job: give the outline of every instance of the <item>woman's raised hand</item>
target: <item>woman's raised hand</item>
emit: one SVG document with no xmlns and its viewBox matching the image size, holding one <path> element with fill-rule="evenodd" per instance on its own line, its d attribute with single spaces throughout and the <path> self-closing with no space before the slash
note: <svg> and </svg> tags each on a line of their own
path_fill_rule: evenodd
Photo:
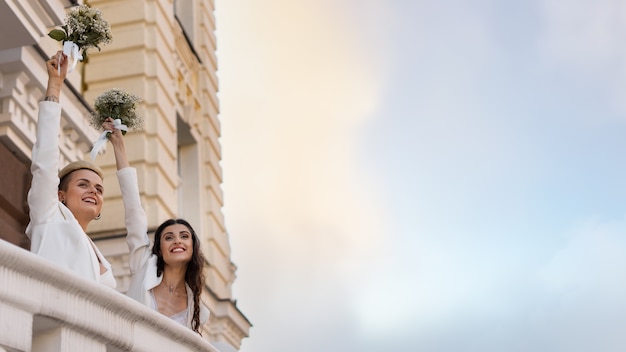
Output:
<svg viewBox="0 0 626 352">
<path fill-rule="evenodd" d="M 114 120 L 110 117 L 109 117 L 103 122 L 102 126 L 103 130 L 113 131 L 109 134 L 109 139 L 114 145 L 116 141 L 121 141 L 123 136 L 120 130 L 114 127 Z"/>
<path fill-rule="evenodd" d="M 46 62 L 46 66 L 48 74 L 48 81 L 45 96 L 45 100 L 59 102 L 59 99 L 62 85 L 67 73 L 68 67 L 68 62 L 67 58 L 62 51 L 58 51 L 55 55 L 51 56 Z"/>
<path fill-rule="evenodd" d="M 56 53 L 47 60 L 47 71 L 50 79 L 58 79 L 62 82 L 65 79 L 68 69 L 69 60 L 68 60 L 66 55 L 61 51 L 59 51 Z M 61 69 L 59 73 L 59 64 Z"/>
<path fill-rule="evenodd" d="M 113 131 L 109 135 L 109 139 L 113 145 L 116 161 L 116 165 L 118 170 L 129 166 L 125 150 L 125 146 L 123 140 L 123 136 L 121 130 L 114 127 L 114 120 L 109 116 L 102 125 L 103 130 Z"/>
</svg>

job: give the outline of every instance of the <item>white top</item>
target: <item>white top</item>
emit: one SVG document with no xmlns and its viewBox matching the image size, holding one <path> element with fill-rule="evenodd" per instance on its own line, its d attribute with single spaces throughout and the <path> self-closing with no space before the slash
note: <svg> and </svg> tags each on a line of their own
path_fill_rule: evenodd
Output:
<svg viewBox="0 0 626 352">
<path fill-rule="evenodd" d="M 189 313 L 189 305 L 186 309 L 169 317 L 171 319 L 184 326 L 187 326 L 187 322 Z M 154 297 L 154 292 L 151 288 L 151 290 L 149 290 L 149 294 L 150 300 L 149 298 L 148 306 L 152 309 L 158 312 L 158 308 L 155 296 Z"/>
<path fill-rule="evenodd" d="M 98 276 L 98 281 L 108 287 L 115 289 L 117 284 L 112 272 L 111 265 L 104 267 L 108 270 Z M 92 246 L 92 248 L 97 258 L 99 264 L 101 263 L 108 262 L 104 256 L 100 252 L 93 241 L 87 236 Z"/>
<path fill-rule="evenodd" d="M 116 281 L 113 274 L 111 269 L 110 268 L 102 274 L 100 276 L 98 280 L 98 282 L 99 282 L 104 285 L 110 287 L 114 289 L 116 288 Z"/>
</svg>

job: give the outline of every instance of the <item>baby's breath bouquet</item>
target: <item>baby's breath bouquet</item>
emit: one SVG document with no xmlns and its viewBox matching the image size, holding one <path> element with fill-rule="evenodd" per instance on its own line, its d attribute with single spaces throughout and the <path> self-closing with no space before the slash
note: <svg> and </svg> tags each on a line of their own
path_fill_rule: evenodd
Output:
<svg viewBox="0 0 626 352">
<path fill-rule="evenodd" d="M 100 129 L 102 124 L 109 117 L 115 120 L 119 119 L 123 125 L 129 128 L 141 128 L 143 124 L 143 119 L 136 113 L 136 103 L 141 102 L 140 98 L 121 89 L 117 88 L 113 88 L 103 93 L 96 98 L 94 105 L 94 111 L 90 123 L 95 128 Z"/>
<path fill-rule="evenodd" d="M 100 45 L 110 43 L 112 39 L 111 31 L 109 23 L 104 19 L 100 10 L 83 4 L 75 7 L 67 13 L 64 25 L 61 26 L 62 29 L 54 29 L 50 31 L 48 35 L 55 40 L 63 42 L 65 54 L 74 58 L 74 63 L 70 70 L 72 71 L 77 61 L 81 60 L 87 56 L 87 50 L 94 47 L 101 51 Z"/>
<path fill-rule="evenodd" d="M 99 95 L 95 100 L 94 107 L 94 111 L 91 115 L 90 125 L 97 129 L 101 128 L 106 119 L 110 117 L 114 120 L 114 128 L 119 129 L 124 136 L 129 128 L 134 129 L 143 127 L 143 119 L 136 111 L 136 104 L 142 100 L 140 98 L 121 89 L 117 88 L 113 88 Z M 96 156 L 106 143 L 108 135 L 111 131 L 104 131 L 94 143 L 91 153 L 92 160 L 95 160 Z"/>
</svg>

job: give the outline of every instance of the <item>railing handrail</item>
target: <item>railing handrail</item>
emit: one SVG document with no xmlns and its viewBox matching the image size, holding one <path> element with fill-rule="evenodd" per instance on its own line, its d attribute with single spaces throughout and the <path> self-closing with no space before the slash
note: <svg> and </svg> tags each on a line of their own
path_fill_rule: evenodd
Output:
<svg viewBox="0 0 626 352">
<path fill-rule="evenodd" d="M 200 351 L 219 352 L 211 344 L 189 329 L 114 290 L 97 283 L 84 279 L 47 260 L 0 239 L 0 301 L 7 303 L 33 314 L 52 318 L 70 326 L 76 327 L 85 334 L 96 336 L 121 349 L 132 350 L 135 343 L 135 326 L 139 323 L 160 334 L 165 334 L 170 341 L 175 341 L 191 351 Z M 58 295 L 47 296 L 42 292 L 32 292 L 34 287 L 42 283 L 53 289 Z M 74 309 L 70 310 L 64 304 L 54 304 L 61 302 L 66 303 L 69 299 Z"/>
</svg>

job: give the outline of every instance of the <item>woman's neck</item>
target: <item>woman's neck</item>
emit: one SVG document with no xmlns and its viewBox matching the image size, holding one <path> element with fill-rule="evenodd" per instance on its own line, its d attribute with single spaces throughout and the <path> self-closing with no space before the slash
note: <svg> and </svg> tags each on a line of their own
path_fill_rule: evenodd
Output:
<svg viewBox="0 0 626 352">
<path fill-rule="evenodd" d="M 87 233 L 87 228 L 89 224 L 90 221 L 85 221 L 87 222 L 81 221 L 77 219 L 79 223 L 79 224 L 85 233 Z"/>
<path fill-rule="evenodd" d="M 68 208 L 85 233 L 87 233 L 87 230 L 88 226 L 93 219 L 88 217 L 81 213 L 75 211 L 69 208 Z"/>
<path fill-rule="evenodd" d="M 162 284 L 167 288 L 170 293 L 173 293 L 181 289 L 185 289 L 185 280 L 186 268 L 180 267 L 172 267 L 165 264 L 163 275 Z"/>
<path fill-rule="evenodd" d="M 91 219 L 88 219 L 79 212 L 77 212 L 70 208 L 66 205 L 67 209 L 71 212 L 73 216 L 85 233 L 87 233 L 87 229 Z"/>
</svg>

